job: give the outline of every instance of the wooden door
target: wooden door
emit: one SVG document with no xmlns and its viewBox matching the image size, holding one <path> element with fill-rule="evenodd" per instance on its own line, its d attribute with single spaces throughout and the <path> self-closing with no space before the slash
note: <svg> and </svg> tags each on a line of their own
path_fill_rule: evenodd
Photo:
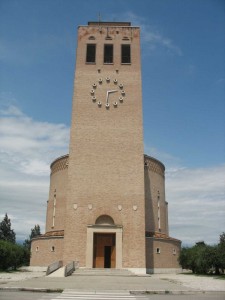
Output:
<svg viewBox="0 0 225 300">
<path fill-rule="evenodd" d="M 94 236 L 94 247 L 93 252 L 94 250 L 93 261 L 93 267 L 96 268 L 115 268 L 116 253 L 115 240 L 115 233 L 95 233 Z"/>
</svg>

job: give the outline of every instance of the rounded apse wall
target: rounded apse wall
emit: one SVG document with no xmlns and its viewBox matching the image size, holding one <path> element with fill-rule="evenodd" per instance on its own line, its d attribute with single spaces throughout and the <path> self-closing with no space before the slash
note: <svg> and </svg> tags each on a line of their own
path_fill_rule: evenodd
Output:
<svg viewBox="0 0 225 300">
<path fill-rule="evenodd" d="M 150 233 L 157 232 L 168 235 L 168 213 L 167 208 L 168 204 L 165 199 L 165 166 L 161 162 L 154 158 L 146 155 L 144 155 L 145 184 L 145 211 L 146 227 L 146 231 Z"/>
<path fill-rule="evenodd" d="M 47 202 L 46 226 L 46 232 L 58 230 L 64 230 L 64 224 L 66 209 L 66 194 L 67 190 L 68 170 L 68 163 L 69 155 L 65 155 L 58 158 L 54 160 L 50 167 L 51 168 L 50 183 L 49 198 Z"/>
</svg>

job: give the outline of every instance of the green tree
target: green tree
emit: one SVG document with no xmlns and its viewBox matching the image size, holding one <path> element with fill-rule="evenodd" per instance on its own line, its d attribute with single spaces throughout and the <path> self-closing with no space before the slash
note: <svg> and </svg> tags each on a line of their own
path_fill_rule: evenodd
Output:
<svg viewBox="0 0 225 300">
<path fill-rule="evenodd" d="M 220 235 L 220 239 L 219 243 L 221 244 L 225 244 L 225 232 L 224 232 Z"/>
<path fill-rule="evenodd" d="M 187 247 L 183 247 L 181 250 L 179 258 L 179 263 L 183 269 L 191 269 L 191 258 L 190 251 L 191 253 L 191 248 Z"/>
<path fill-rule="evenodd" d="M 225 267 L 225 232 L 223 232 L 220 236 L 220 238 L 218 246 L 218 252 L 219 268 L 221 269 L 222 273 L 224 273 Z"/>
<path fill-rule="evenodd" d="M 9 242 L 4 240 L 0 240 L 0 269 L 5 270 L 9 269 L 10 268 L 15 270 L 16 269 L 20 266 L 24 265 L 25 259 L 26 259 L 27 251 L 23 246 Z"/>
<path fill-rule="evenodd" d="M 200 274 L 207 274 L 211 273 L 220 274 L 220 272 L 224 273 L 225 265 L 225 233 L 220 234 L 220 241 L 218 245 L 210 246 L 212 245 L 207 245 L 203 242 L 199 242 L 192 247 L 186 247 L 182 248 L 180 254 L 179 258 L 179 262 L 183 269 L 190 269 L 193 273 Z"/>
<path fill-rule="evenodd" d="M 25 240 L 23 244 L 25 248 L 26 247 L 30 252 L 31 246 L 31 241 L 33 238 L 38 236 L 41 235 L 40 227 L 38 224 L 34 226 L 35 227 L 31 229 L 31 234 L 30 234 L 28 239 Z"/>
<path fill-rule="evenodd" d="M 11 222 L 6 212 L 4 219 L 3 220 L 0 224 L 0 240 L 8 241 L 15 244 L 16 240 L 16 234 L 15 234 L 13 229 L 11 229 Z"/>
<path fill-rule="evenodd" d="M 219 274 L 218 263 L 218 256 L 217 245 L 214 246 L 206 245 L 201 249 L 201 251 L 199 254 L 199 264 L 197 269 L 197 273 L 204 274 L 215 273 Z"/>
</svg>

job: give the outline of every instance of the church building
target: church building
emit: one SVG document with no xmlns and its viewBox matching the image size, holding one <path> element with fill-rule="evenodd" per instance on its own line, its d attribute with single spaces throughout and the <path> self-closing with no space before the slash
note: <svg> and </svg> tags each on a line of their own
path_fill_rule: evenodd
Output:
<svg viewBox="0 0 225 300">
<path fill-rule="evenodd" d="M 63 265 L 73 261 L 77 262 L 80 268 L 106 268 L 127 269 L 139 274 L 167 272 L 175 272 L 180 270 L 178 258 L 182 241 L 169 237 L 168 218 L 168 204 L 165 198 L 165 166 L 155 158 L 143 154 L 142 88 L 140 46 L 140 27 L 132 26 L 130 22 L 88 22 L 88 26 L 78 26 L 78 34 L 70 140 L 69 154 L 59 157 L 51 163 L 51 171 L 49 197 L 47 203 L 46 226 L 46 233 L 32 240 L 31 257 L 30 266 L 46 266 L 56 261 L 63 261 Z"/>
</svg>

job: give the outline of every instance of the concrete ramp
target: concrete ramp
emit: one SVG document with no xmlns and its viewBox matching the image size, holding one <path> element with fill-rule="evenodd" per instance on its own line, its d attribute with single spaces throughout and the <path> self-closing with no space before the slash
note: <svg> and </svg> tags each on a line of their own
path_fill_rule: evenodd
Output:
<svg viewBox="0 0 225 300">
<path fill-rule="evenodd" d="M 53 271 L 48 275 L 46 276 L 51 277 L 66 277 L 71 275 L 75 270 L 75 264 L 73 260 L 72 262 L 71 262 L 64 266 L 62 266 L 54 271 Z"/>
<path fill-rule="evenodd" d="M 48 275 L 46 276 L 49 277 L 65 277 L 65 266 L 64 266 L 60 268 Z"/>
</svg>

